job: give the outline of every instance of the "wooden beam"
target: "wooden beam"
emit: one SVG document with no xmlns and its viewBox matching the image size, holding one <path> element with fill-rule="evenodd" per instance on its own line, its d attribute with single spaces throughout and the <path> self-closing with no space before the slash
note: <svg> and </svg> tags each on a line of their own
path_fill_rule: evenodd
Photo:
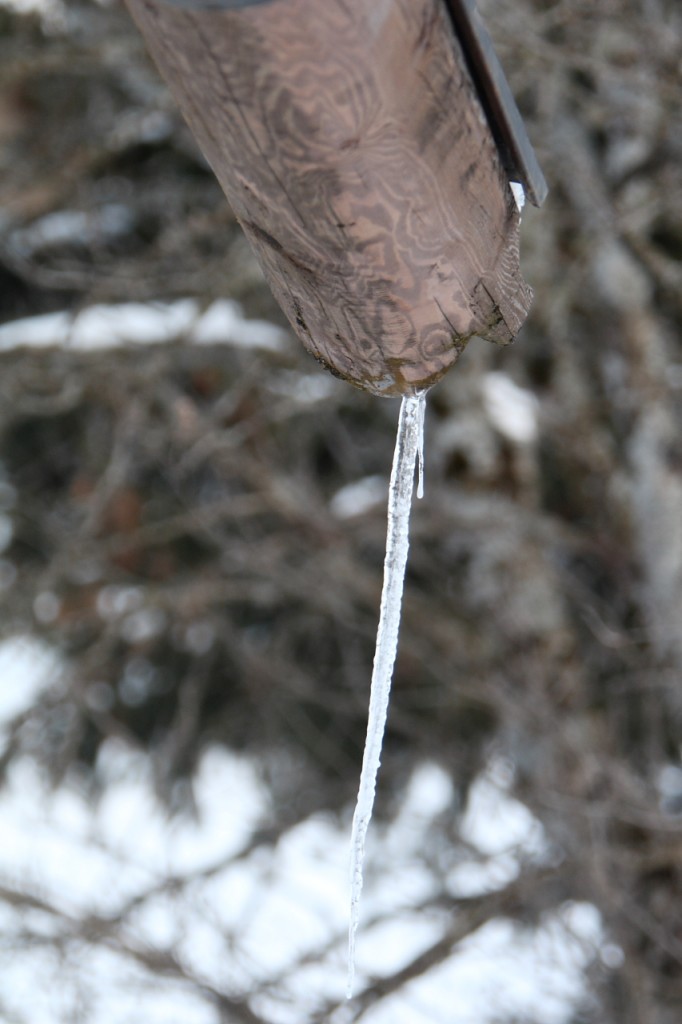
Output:
<svg viewBox="0 0 682 1024">
<path fill-rule="evenodd" d="M 255 250 L 274 293 L 304 346 L 333 373 L 378 395 L 405 394 L 430 386 L 453 364 L 471 336 L 478 335 L 503 344 L 512 340 L 526 317 L 531 296 L 520 275 L 518 256 L 518 213 L 498 151 L 445 5 L 438 0 L 278 0 L 232 9 L 180 9 L 161 0 L 128 0 L 133 17 Z"/>
</svg>

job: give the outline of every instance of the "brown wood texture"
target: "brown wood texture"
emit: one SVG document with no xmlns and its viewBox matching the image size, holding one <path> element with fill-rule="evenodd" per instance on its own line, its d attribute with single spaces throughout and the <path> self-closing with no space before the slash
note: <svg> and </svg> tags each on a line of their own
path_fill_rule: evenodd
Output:
<svg viewBox="0 0 682 1024">
<path fill-rule="evenodd" d="M 405 394 L 430 386 L 453 364 L 471 336 L 478 335 L 502 344 L 513 339 L 526 317 L 532 295 L 520 276 L 518 253 L 518 213 L 446 11 L 440 0 L 282 0 L 237 11 L 181 11 L 156 0 L 127 0 L 133 16 L 259 258 L 271 288 L 305 347 L 333 373 L 378 395 Z"/>
</svg>

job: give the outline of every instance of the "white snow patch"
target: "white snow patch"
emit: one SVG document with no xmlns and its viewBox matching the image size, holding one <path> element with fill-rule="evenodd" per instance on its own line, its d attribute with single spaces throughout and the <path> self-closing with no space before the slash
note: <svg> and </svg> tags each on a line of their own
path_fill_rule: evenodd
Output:
<svg viewBox="0 0 682 1024">
<path fill-rule="evenodd" d="M 362 974 L 373 978 L 379 976 L 390 977 L 392 973 L 399 970 L 426 949 L 437 938 L 441 928 L 440 923 L 427 913 L 399 915 L 371 927 L 358 940 L 358 952 L 359 970 Z"/>
<path fill-rule="evenodd" d="M 277 394 L 293 398 L 298 402 L 306 404 L 313 404 L 327 399 L 332 396 L 340 386 L 340 382 L 329 374 L 315 373 L 302 373 L 290 370 L 284 370 L 272 378 L 268 383 L 270 390 Z"/>
<path fill-rule="evenodd" d="M 7 773 L 7 788 L 0 805 L 2 816 L 2 847 L 0 851 L 0 875 L 18 878 L 29 891 L 38 890 L 49 898 L 62 913 L 70 914 L 93 910 L 106 913 L 114 911 L 121 897 L 134 891 L 145 879 L 128 863 L 124 872 L 111 854 L 93 845 L 83 850 L 91 820 L 89 812 L 76 792 L 63 790 L 53 796 L 47 790 L 34 765 L 25 760 L 12 763 Z"/>
<path fill-rule="evenodd" d="M 215 301 L 203 314 L 191 331 L 191 340 L 197 344 L 229 344 L 236 347 L 280 351 L 285 343 L 286 333 L 283 329 L 266 321 L 246 319 L 240 306 L 234 301 L 222 299 Z"/>
<path fill-rule="evenodd" d="M 135 303 L 90 306 L 75 316 L 64 312 L 43 315 L 10 322 L 0 327 L 0 351 L 24 346 L 41 348 L 50 347 L 67 347 L 77 350 L 104 350 L 128 344 L 157 344 L 172 340 L 190 328 L 198 316 L 198 306 L 195 300 L 190 299 L 169 303 L 149 304 Z"/>
<path fill-rule="evenodd" d="M 69 327 L 73 319 L 66 311 L 36 316 L 8 322 L 0 327 L 0 352 L 23 346 L 40 348 L 65 345 L 69 335 Z"/>
<path fill-rule="evenodd" d="M 565 1024 L 585 995 L 583 971 L 597 954 L 603 937 L 600 919 L 594 908 L 584 904 L 572 904 L 549 916 L 534 932 L 518 929 L 511 920 L 497 919 L 486 924 L 461 945 L 458 953 L 411 983 L 405 990 L 383 1001 L 376 1010 L 369 1010 L 364 1017 L 372 1024 L 435 1024 L 455 1021 L 459 1024 L 472 1024 L 509 1018 L 545 1024 Z"/>
<path fill-rule="evenodd" d="M 220 858 L 232 856 L 246 843 L 267 810 L 267 796 L 255 768 L 247 758 L 232 754 L 220 748 L 212 748 L 203 755 L 195 781 L 195 800 L 198 820 L 178 819 L 171 823 L 169 830 L 172 840 L 171 866 L 174 873 L 202 870 Z"/>
<path fill-rule="evenodd" d="M 37 770 L 26 762 L 13 766 L 0 797 L 3 839 L 0 849 L 0 876 L 51 901 L 65 912 L 115 914 L 126 901 L 169 877 L 191 877 L 184 889 L 162 888 L 133 912 L 123 932 L 132 945 L 172 953 L 199 978 L 227 992 L 250 992 L 262 981 L 271 994 L 253 1003 L 271 1021 L 312 1020 L 326 1001 L 343 997 L 341 938 L 346 920 L 346 832 L 330 819 L 318 814 L 285 833 L 275 849 L 262 848 L 241 857 L 268 805 L 256 771 L 248 760 L 217 749 L 206 752 L 196 783 L 198 817 L 168 821 L 152 793 L 147 759 L 112 739 L 103 746 L 97 767 L 106 782 L 104 798 L 94 810 L 78 790 L 67 786 L 48 793 Z M 452 958 L 364 1014 L 372 1024 L 484 1024 L 503 1011 L 512 1010 L 523 1020 L 565 1024 L 584 992 L 582 971 L 603 945 L 599 915 L 590 905 L 570 903 L 547 917 L 538 929 L 522 931 L 506 920 L 492 921 L 473 935 Z M 159 980 L 131 960 L 96 943 L 79 945 L 74 957 L 47 946 L 18 945 L 4 958 L 3 1000 L 6 1010 L 31 1008 L 31 1024 L 49 1024 L 68 1019 L 83 992 L 92 1024 L 127 1024 L 131 1020 L 218 1024 L 211 1001 L 168 978 Z M 441 937 L 443 916 L 397 910 L 424 895 L 430 874 L 419 863 L 417 842 L 431 817 L 448 811 L 453 784 L 442 768 L 428 762 L 414 772 L 397 822 L 376 837 L 378 871 L 366 897 L 369 911 L 397 915 L 364 929 L 358 943 L 358 973 L 363 977 L 389 975 Z M 506 849 L 511 838 L 521 842 L 523 829 L 513 825 L 510 836 L 490 834 L 520 819 L 502 790 L 494 805 L 477 797 L 468 808 L 470 836 L 484 836 L 491 849 Z M 25 926 L 47 936 L 57 923 L 49 914 L 33 919 L 0 904 L 0 925 L 8 938 Z M 321 962 L 307 964 L 301 958 L 327 943 L 330 950 Z M 604 948 L 603 958 L 617 965 L 617 951 Z M 494 813 L 495 819 L 482 826 L 474 817 Z M 342 1022 L 342 1010 L 330 1019 Z"/>
<path fill-rule="evenodd" d="M 53 246 L 76 242 L 82 244 L 91 244 L 103 239 L 122 237 L 131 231 L 134 223 L 131 209 L 122 204 L 108 203 L 91 212 L 64 210 L 51 213 L 35 221 L 28 226 L 12 233 L 11 244 L 24 254 L 32 254 Z"/>
<path fill-rule="evenodd" d="M 127 902 L 152 891 L 128 917 L 122 935 L 135 947 L 173 954 L 199 979 L 226 992 L 253 992 L 261 980 L 267 993 L 252 1002 L 271 1021 L 312 1020 L 328 1000 L 342 1000 L 344 985 L 342 946 L 346 914 L 347 837 L 345 829 L 319 814 L 286 831 L 277 846 L 247 849 L 260 823 L 267 820 L 269 802 L 254 763 L 215 747 L 204 754 L 195 782 L 196 815 L 168 819 L 154 793 L 148 757 L 111 738 L 101 746 L 96 768 L 104 794 L 95 808 L 73 783 L 52 791 L 31 761 L 14 760 L 0 792 L 0 880 L 47 901 L 58 913 L 0 905 L 0 925 L 7 941 L 3 969 L 3 1009 L 10 1015 L 30 1007 L 31 1024 L 48 1024 L 72 1019 L 79 1005 L 87 1005 L 91 1024 L 123 1024 L 140 1019 L 160 1024 L 219 1024 L 212 1001 L 169 977 L 162 980 L 119 952 L 93 942 L 76 944 L 70 952 L 55 945 L 19 941 L 22 928 L 46 937 L 64 930 L 60 914 L 70 915 L 105 914 L 115 919 Z M 508 1011 L 523 1020 L 566 1024 L 585 993 L 583 971 L 597 955 L 609 970 L 622 965 L 622 950 L 605 942 L 599 913 L 588 903 L 566 903 L 531 930 L 498 918 L 477 931 L 447 960 L 364 1014 L 370 1024 L 484 1024 Z M 363 978 L 392 974 L 444 934 L 442 914 L 410 911 L 433 890 L 434 880 L 421 855 L 430 823 L 452 807 L 453 787 L 449 775 L 436 763 L 424 763 L 412 774 L 398 818 L 375 836 L 376 852 L 365 898 L 369 915 L 388 916 L 363 930 L 358 941 L 358 972 Z M 473 787 L 464 820 L 465 839 L 487 854 L 492 873 L 479 881 L 479 893 L 514 876 L 521 858 L 544 856 L 544 837 L 532 814 L 510 796 L 511 767 L 498 757 Z M 0 723 L 27 708 L 60 668 L 56 654 L 34 639 L 19 637 L 0 643 Z M 103 601 L 107 614 L 131 615 L 136 611 L 135 591 L 118 588 Z M 661 774 L 661 790 L 677 788 L 679 768 Z M 322 961 L 306 963 L 305 957 L 327 945 Z M 179 889 L 163 886 L 167 878 L 188 880 Z M 338 1024 L 343 1020 L 344 1006 L 329 1019 Z"/>
<path fill-rule="evenodd" d="M 453 798 L 453 787 L 451 779 L 445 771 L 435 763 L 425 762 L 414 771 L 402 800 L 400 809 L 388 828 L 384 840 L 387 849 L 395 854 L 395 862 L 399 864 L 404 860 L 406 854 L 418 855 L 422 849 L 425 835 L 433 820 L 451 807 Z M 392 853 L 388 859 L 390 863 L 393 858 Z"/>
<path fill-rule="evenodd" d="M 59 660 L 57 654 L 45 644 L 29 636 L 15 636 L 0 642 L 0 728 L 33 705 L 36 701 L 39 695 L 54 678 L 59 668 Z"/>
<path fill-rule="evenodd" d="M 424 762 L 414 772 L 411 778 L 396 823 L 407 816 L 413 816 L 424 821 L 429 821 L 446 810 L 451 804 L 453 797 L 453 785 L 450 777 L 443 768 L 433 762 Z"/>
<path fill-rule="evenodd" d="M 286 334 L 282 329 L 265 321 L 246 319 L 237 303 L 226 300 L 217 300 L 202 314 L 196 299 L 182 299 L 171 302 L 147 303 L 127 303 L 112 305 L 93 305 L 74 315 L 64 312 L 53 313 L 10 322 L 0 327 L 0 352 L 24 346 L 37 348 L 64 347 L 80 351 L 107 350 L 121 346 L 161 344 L 184 338 L 194 344 L 227 344 L 239 347 L 278 350 L 283 346 Z"/>
<path fill-rule="evenodd" d="M 109 306 L 100 305 L 87 308 L 74 318 L 68 342 L 69 346 L 78 349 L 105 349 L 130 344 L 157 344 L 170 341 L 189 331 L 196 320 L 198 312 L 198 303 L 191 298 L 170 303 L 161 303 L 154 305 L 131 303 Z"/>
<path fill-rule="evenodd" d="M 541 825 L 524 805 L 509 795 L 508 791 L 511 779 L 506 762 L 494 758 L 471 788 L 467 805 L 460 829 L 461 838 L 472 847 L 474 855 L 459 862 L 448 872 L 448 886 L 455 897 L 470 897 L 498 890 L 518 876 L 521 861 L 542 862 L 549 855 L 549 847 Z"/>
<path fill-rule="evenodd" d="M 59 0 L 0 0 L 0 8 L 4 7 L 23 15 L 36 14 L 40 16 L 44 26 L 47 30 L 61 28 L 66 20 L 66 6 Z"/>
<path fill-rule="evenodd" d="M 482 378 L 481 387 L 485 411 L 494 427 L 510 440 L 520 444 L 529 444 L 536 440 L 538 432 L 538 401 L 535 395 L 527 389 L 519 387 L 512 379 L 502 372 L 489 372 Z"/>
<path fill-rule="evenodd" d="M 342 930 L 347 919 L 347 894 L 344 884 L 347 866 L 346 838 L 341 831 L 322 816 L 316 816 L 301 823 L 286 833 L 278 845 L 276 859 L 271 867 L 267 881 L 255 890 L 250 901 L 242 907 L 242 919 L 245 923 L 247 905 L 251 914 L 244 948 L 259 965 L 258 972 L 291 971 L 297 959 L 333 940 Z M 338 970 L 333 983 L 338 995 L 342 995 L 342 971 Z"/>
<path fill-rule="evenodd" d="M 366 477 L 345 485 L 334 494 L 330 502 L 330 510 L 338 519 L 345 519 L 364 514 L 385 501 L 388 489 L 388 481 L 384 477 L 375 475 Z"/>
<path fill-rule="evenodd" d="M 527 856 L 541 856 L 547 849 L 542 827 L 525 805 L 514 799 L 487 773 L 478 779 L 471 788 L 467 809 L 461 828 L 461 835 L 484 854 L 491 856 L 513 851 L 521 851 Z"/>
</svg>

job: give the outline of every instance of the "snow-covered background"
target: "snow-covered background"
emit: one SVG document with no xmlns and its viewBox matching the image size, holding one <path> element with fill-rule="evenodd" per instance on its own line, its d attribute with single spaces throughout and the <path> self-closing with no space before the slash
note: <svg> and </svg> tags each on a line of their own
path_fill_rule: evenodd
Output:
<svg viewBox="0 0 682 1024">
<path fill-rule="evenodd" d="M 605 941 L 598 911 L 587 903 L 567 902 L 529 929 L 494 913 L 469 922 L 469 905 L 499 893 L 508 899 L 523 865 L 541 868 L 553 858 L 538 820 L 509 793 L 513 769 L 494 755 L 470 791 L 455 846 L 437 850 L 438 872 L 422 860 L 433 822 L 449 817 L 456 802 L 451 779 L 439 764 L 425 760 L 413 770 L 394 821 L 371 829 L 357 953 L 357 1000 L 345 1003 L 350 820 L 318 812 L 287 829 L 273 845 L 258 838 L 272 823 L 271 797 L 255 759 L 215 746 L 203 752 L 193 779 L 193 807 L 171 818 L 155 792 L 150 759 L 114 735 L 102 743 L 95 764 L 98 796 L 72 778 L 55 790 L 32 757 L 12 758 L 0 798 L 0 880 L 6 899 L 1 915 L 5 962 L 0 1006 L 6 1019 L 41 1024 L 84 1018 L 96 1024 L 123 1024 L 134 1019 L 201 1024 L 224 1020 L 224 1007 L 234 1005 L 235 1018 L 297 1024 L 309 1020 L 388 1022 L 482 1024 L 508 1018 L 564 1024 L 588 998 L 582 975 L 595 960 L 619 964 L 619 950 Z M 279 350 L 287 341 L 280 327 L 246 319 L 236 302 L 217 301 L 203 314 L 192 299 L 177 302 L 91 307 L 76 316 L 63 312 L 9 322 L 0 328 L 0 346 L 5 350 L 36 347 L 91 351 L 176 342 L 192 345 L 220 342 L 253 350 Z M 10 732 L 41 698 L 70 684 L 59 651 L 28 635 L 15 635 L 0 644 L 0 740 L 8 750 Z M 536 436 L 536 401 L 505 374 L 496 372 L 482 376 L 481 409 L 515 444 L 530 445 Z M 136 588 L 102 588 L 96 609 L 103 620 L 120 618 L 129 637 L 140 641 L 164 626 L 140 614 Z M 344 521 L 386 501 L 387 479 L 373 476 L 348 483 L 330 498 L 330 510 Z M 394 991 L 380 984 L 441 945 L 433 965 Z M 36 597 L 33 611 L 38 622 L 53 623 L 60 613 L 59 599 L 47 589 Z M 300 373 L 289 391 L 303 404 L 323 400 L 326 389 L 308 387 Z"/>
<path fill-rule="evenodd" d="M 154 794 L 148 759 L 113 738 L 100 749 L 97 770 L 103 795 L 93 804 L 74 782 L 52 791 L 33 762 L 20 758 L 10 766 L 0 800 L 0 886 L 7 901 L 0 912 L 3 945 L 2 1012 L 5 1019 L 41 1024 L 82 1019 L 103 1024 L 121 1024 L 134 1020 L 211 1024 L 224 1020 L 224 1006 L 248 997 L 257 1019 L 292 1024 L 315 1019 L 325 1007 L 331 1021 L 355 1020 L 355 1003 L 345 1004 L 349 829 L 320 813 L 289 829 L 272 849 L 257 840 L 270 815 L 268 793 L 252 761 L 217 748 L 204 753 L 195 779 L 195 812 L 170 820 Z M 521 860 L 542 864 L 550 857 L 540 824 L 508 793 L 510 766 L 493 760 L 472 790 L 460 832 L 467 851 L 440 852 L 453 907 L 462 899 L 465 937 L 455 952 L 393 994 L 389 991 L 362 1018 L 375 1024 L 444 1022 L 466 1024 L 507 1019 L 564 1024 L 585 999 L 583 969 L 598 957 L 613 968 L 621 962 L 618 949 L 604 942 L 598 911 L 587 903 L 566 903 L 533 928 L 522 929 L 501 915 L 477 930 L 465 920 L 469 901 L 513 887 Z M 395 821 L 371 834 L 367 882 L 358 945 L 358 989 L 361 995 L 368 981 L 391 977 L 417 956 L 441 944 L 452 928 L 452 913 L 420 856 L 431 821 L 452 807 L 452 782 L 439 766 L 425 761 L 414 771 Z M 59 656 L 30 638 L 16 637 L 0 646 L 0 726 L 29 708 L 42 690 L 60 684 Z"/>
<path fill-rule="evenodd" d="M 430 396 L 426 427 L 426 498 L 415 506 L 400 651 L 366 865 L 355 1000 L 345 1001 L 350 827 L 362 753 L 383 555 L 386 497 L 398 408 L 354 392 L 315 367 L 290 335 L 218 187 L 151 66 L 126 12 L 117 2 L 25 3 L 0 7 L 0 1018 L 22 1024 L 222 1023 L 677 1024 L 682 1017 L 680 930 L 682 583 L 681 383 L 682 117 L 678 79 L 682 13 L 677 1 L 537 4 L 522 0 L 482 3 L 552 188 L 545 208 L 524 210 L 522 260 L 536 303 L 522 337 L 505 351 L 474 343 Z"/>
</svg>

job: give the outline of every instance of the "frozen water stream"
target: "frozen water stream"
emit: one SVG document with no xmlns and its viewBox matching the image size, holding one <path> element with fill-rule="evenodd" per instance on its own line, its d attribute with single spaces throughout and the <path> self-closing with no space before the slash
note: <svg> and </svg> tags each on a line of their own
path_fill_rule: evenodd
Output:
<svg viewBox="0 0 682 1024">
<path fill-rule="evenodd" d="M 349 935 L 347 996 L 351 999 L 354 983 L 355 961 L 355 939 L 359 921 L 359 908 L 362 889 L 365 839 L 372 813 L 398 640 L 404 581 L 409 545 L 409 523 L 416 461 L 419 469 L 418 497 L 423 496 L 423 434 L 426 391 L 416 396 L 405 396 L 402 400 L 389 490 L 387 538 L 382 595 L 371 685 L 368 725 L 358 794 L 352 829 L 351 848 L 351 905 Z"/>
</svg>

